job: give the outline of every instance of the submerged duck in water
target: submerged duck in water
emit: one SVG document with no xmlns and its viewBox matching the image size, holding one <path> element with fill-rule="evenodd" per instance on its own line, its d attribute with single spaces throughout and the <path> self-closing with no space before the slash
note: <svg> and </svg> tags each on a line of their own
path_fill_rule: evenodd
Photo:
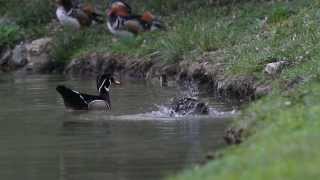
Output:
<svg viewBox="0 0 320 180">
<path fill-rule="evenodd" d="M 72 0 L 56 0 L 57 7 L 56 14 L 57 17 L 61 25 L 65 26 L 66 27 L 70 27 L 76 29 L 89 26 L 93 23 L 104 23 L 103 18 L 101 14 L 97 12 L 95 8 L 90 4 L 88 4 L 80 6 L 75 6 L 72 2 Z"/>
<path fill-rule="evenodd" d="M 111 104 L 109 92 L 110 90 L 110 86 L 112 83 L 118 85 L 120 84 L 120 82 L 114 79 L 114 77 L 109 74 L 103 74 L 105 75 L 98 76 L 97 79 L 97 89 L 99 93 L 99 95 L 91 95 L 83 93 L 78 92 L 74 90 L 68 88 L 62 85 L 57 86 L 56 90 L 60 93 L 64 101 L 65 106 L 68 108 L 75 110 L 100 110 L 105 109 L 106 111 L 111 110 Z"/>
<path fill-rule="evenodd" d="M 142 15 L 136 15 L 132 14 L 132 12 L 131 8 L 128 4 L 121 0 L 112 0 L 108 11 L 108 20 L 107 25 L 110 32 L 115 35 L 122 37 L 128 37 L 136 35 L 142 32 L 151 31 L 153 31 L 159 29 L 165 29 L 165 27 L 162 22 L 149 12 L 146 12 Z"/>
<path fill-rule="evenodd" d="M 208 104 L 198 100 L 197 98 L 193 97 L 185 96 L 187 97 L 182 97 L 174 98 L 171 100 L 170 109 L 170 115 L 172 116 L 176 114 L 183 115 L 205 115 L 209 114 L 209 109 Z"/>
</svg>

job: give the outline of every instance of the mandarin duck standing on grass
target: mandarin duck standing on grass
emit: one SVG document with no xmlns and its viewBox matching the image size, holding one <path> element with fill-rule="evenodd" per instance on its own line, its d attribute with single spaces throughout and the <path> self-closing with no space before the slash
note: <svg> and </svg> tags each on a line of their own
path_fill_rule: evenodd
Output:
<svg viewBox="0 0 320 180">
<path fill-rule="evenodd" d="M 159 29 L 165 29 L 165 27 L 163 23 L 157 18 L 152 14 L 150 12 L 146 12 L 142 15 L 136 15 L 132 14 L 132 11 L 130 6 L 125 2 L 121 0 L 112 0 L 107 14 L 108 16 L 108 20 L 107 24 L 109 31 L 113 34 L 117 36 L 124 37 L 133 36 L 138 34 L 142 32 L 158 30 Z"/>
<path fill-rule="evenodd" d="M 85 4 L 80 6 L 75 6 L 72 2 L 72 0 L 56 0 L 57 7 L 56 14 L 60 24 L 66 27 L 70 27 L 74 29 L 79 29 L 82 27 L 87 27 L 94 23 L 102 23 L 104 22 L 103 17 L 101 13 L 97 12 L 93 5 L 89 4 Z"/>
</svg>

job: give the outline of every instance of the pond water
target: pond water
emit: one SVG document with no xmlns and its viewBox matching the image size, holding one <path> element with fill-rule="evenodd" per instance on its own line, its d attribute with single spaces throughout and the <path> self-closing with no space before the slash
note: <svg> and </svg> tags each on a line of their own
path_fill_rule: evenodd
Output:
<svg viewBox="0 0 320 180">
<path fill-rule="evenodd" d="M 179 94 L 177 88 L 164 88 L 143 82 L 125 82 L 120 86 L 111 88 L 112 112 L 79 112 L 65 110 L 63 100 L 55 90 L 56 85 L 63 84 L 83 92 L 95 94 L 95 80 L 88 80 L 66 79 L 61 76 L 38 76 L 18 77 L 0 75 L 0 178 L 9 180 L 17 179 L 30 180 L 100 180 L 104 179 L 117 180 L 157 180 L 179 172 L 203 161 L 206 153 L 214 151 L 225 146 L 222 137 L 228 122 L 228 117 L 233 113 L 218 113 L 233 110 L 229 107 L 220 103 L 216 103 L 204 95 L 203 100 L 210 101 L 211 112 L 209 116 L 196 116 L 172 118 L 165 114 L 166 105 L 171 98 Z"/>
</svg>

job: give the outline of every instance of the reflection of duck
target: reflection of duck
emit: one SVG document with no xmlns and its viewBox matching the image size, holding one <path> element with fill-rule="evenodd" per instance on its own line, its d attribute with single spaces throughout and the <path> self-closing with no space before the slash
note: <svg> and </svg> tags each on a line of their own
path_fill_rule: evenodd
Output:
<svg viewBox="0 0 320 180">
<path fill-rule="evenodd" d="M 89 26 L 94 22 L 99 23 L 103 23 L 102 15 L 96 11 L 94 7 L 90 4 L 84 5 L 77 7 L 73 4 L 71 0 L 56 0 L 57 7 L 56 14 L 59 21 L 63 26 L 71 27 L 77 29 L 81 27 Z"/>
<path fill-rule="evenodd" d="M 110 7 L 108 11 L 108 28 L 112 34 L 124 37 L 131 36 L 147 31 L 153 31 L 159 29 L 163 29 L 165 28 L 162 22 L 155 17 L 154 15 L 149 12 L 146 12 L 142 15 L 133 15 L 132 12 L 131 8 L 128 4 L 121 0 L 112 0 L 111 3 Z"/>
<path fill-rule="evenodd" d="M 109 74 L 105 74 L 97 77 L 97 89 L 99 93 L 99 95 L 98 96 L 94 95 L 90 95 L 78 92 L 68 88 L 62 85 L 57 86 L 56 90 L 62 95 L 64 102 L 65 106 L 72 109 L 77 110 L 98 110 L 104 108 L 102 109 L 110 110 L 111 108 L 111 104 L 109 92 L 109 88 L 112 83 L 119 85 L 121 83 L 114 79 L 114 77 Z"/>
</svg>

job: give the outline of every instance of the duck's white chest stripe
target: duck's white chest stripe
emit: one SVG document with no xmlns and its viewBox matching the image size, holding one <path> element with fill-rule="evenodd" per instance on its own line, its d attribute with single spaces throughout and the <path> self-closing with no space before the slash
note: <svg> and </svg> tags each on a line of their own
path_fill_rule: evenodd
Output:
<svg viewBox="0 0 320 180">
<path fill-rule="evenodd" d="M 100 93 L 103 87 L 104 87 L 107 80 L 108 79 L 105 79 L 99 88 L 98 90 Z M 108 93 L 110 90 L 110 89 L 106 87 L 104 88 Z M 111 80 L 109 80 L 109 84 L 111 85 Z"/>
<path fill-rule="evenodd" d="M 74 93 L 78 94 L 81 99 L 82 99 L 85 104 L 88 104 L 86 100 L 84 98 L 79 92 L 72 90 Z"/>
<path fill-rule="evenodd" d="M 72 8 L 66 13 L 68 16 L 72 16 L 71 15 L 73 12 L 73 8 Z"/>
<path fill-rule="evenodd" d="M 111 80 L 109 80 L 109 86 L 104 88 L 106 89 L 105 90 L 108 92 L 111 90 L 109 88 L 111 84 Z"/>
<path fill-rule="evenodd" d="M 110 25 L 113 29 L 117 30 L 122 28 L 124 25 L 125 21 L 126 20 L 120 17 L 117 17 L 114 22 L 109 23 L 112 25 Z"/>
<path fill-rule="evenodd" d="M 104 85 L 106 81 L 106 78 L 101 85 L 98 90 L 99 90 L 100 93 L 102 89 L 102 88 Z"/>
<path fill-rule="evenodd" d="M 123 23 L 122 24 L 122 19 L 118 17 L 115 22 L 113 26 L 115 29 L 120 29 L 121 28 Z"/>
</svg>

